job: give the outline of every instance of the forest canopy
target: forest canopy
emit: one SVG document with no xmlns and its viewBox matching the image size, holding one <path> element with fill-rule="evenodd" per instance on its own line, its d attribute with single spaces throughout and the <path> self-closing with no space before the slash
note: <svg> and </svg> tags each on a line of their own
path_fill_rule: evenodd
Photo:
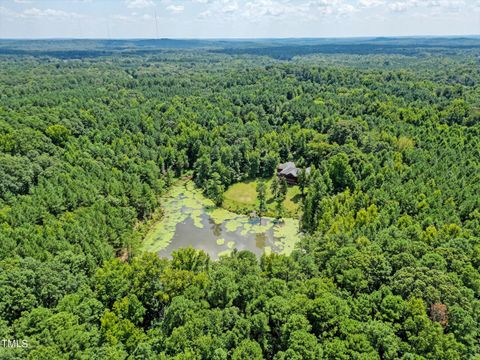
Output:
<svg viewBox="0 0 480 360">
<path fill-rule="evenodd" d="M 208 43 L 91 42 L 73 46 L 66 41 L 0 42 L 0 339 L 27 339 L 28 347 L 0 347 L 1 359 L 470 359 L 480 357 L 480 42 L 474 39 L 396 40 L 391 45 L 377 40 L 357 52 L 359 45 L 296 43 Z M 177 250 L 169 260 L 140 250 L 144 227 L 161 205 L 160 200 L 175 179 L 188 173 L 205 195 L 221 205 L 223 193 L 230 185 L 249 179 L 270 179 L 279 163 L 294 160 L 301 169 L 311 167 L 311 172 L 302 178 L 301 236 L 292 255 L 266 254 L 259 258 L 247 251 L 235 251 L 215 262 L 203 251 L 190 248 Z M 257 191 L 265 192 L 263 180 Z"/>
</svg>

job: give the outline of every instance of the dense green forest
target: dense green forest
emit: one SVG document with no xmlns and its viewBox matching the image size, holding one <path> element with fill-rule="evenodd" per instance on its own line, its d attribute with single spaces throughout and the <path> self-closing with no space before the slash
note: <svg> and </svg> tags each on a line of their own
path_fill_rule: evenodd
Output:
<svg viewBox="0 0 480 360">
<path fill-rule="evenodd" d="M 391 51 L 410 48 L 413 41 L 389 45 L 374 41 L 362 51 L 341 42 L 319 51 L 320 44 L 300 43 L 224 45 L 198 44 L 128 52 L 115 42 L 108 46 L 100 42 L 82 52 L 48 44 L 29 42 L 21 49 L 5 41 L 0 46 L 0 339 L 27 340 L 28 346 L 0 347 L 0 359 L 313 359 L 480 359 L 480 41 L 471 40 L 459 47 L 422 39 L 413 51 Z M 188 172 L 206 195 L 219 203 L 227 186 L 246 179 L 271 178 L 278 163 L 291 160 L 313 171 L 302 180 L 302 237 L 292 255 L 267 254 L 259 258 L 247 251 L 237 251 L 217 261 L 192 248 L 176 251 L 169 260 L 139 250 L 144 226 L 159 207 L 159 200 L 175 179 Z"/>
</svg>

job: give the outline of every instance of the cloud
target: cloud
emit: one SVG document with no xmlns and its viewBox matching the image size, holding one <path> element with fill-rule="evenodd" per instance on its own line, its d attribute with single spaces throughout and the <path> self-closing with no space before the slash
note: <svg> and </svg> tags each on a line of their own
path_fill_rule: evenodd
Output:
<svg viewBox="0 0 480 360">
<path fill-rule="evenodd" d="M 385 4 L 385 1 L 383 0 L 360 0 L 359 3 L 360 6 L 364 8 L 368 8 L 380 6 Z"/>
<path fill-rule="evenodd" d="M 335 16 L 345 15 L 357 11 L 357 8 L 345 0 L 306 0 L 302 1 L 290 0 L 249 0 L 245 2 L 240 2 L 236 0 L 214 0 L 206 11 L 201 12 L 198 17 L 204 19 L 214 17 L 233 19 L 241 18 L 250 21 L 257 22 L 267 18 L 278 19 L 284 19 L 288 18 L 300 21 L 311 20 L 330 15 Z"/>
<path fill-rule="evenodd" d="M 155 6 L 154 2 L 151 0 L 126 0 L 124 1 L 127 7 L 132 9 L 136 8 L 140 9 L 150 7 Z"/>
<path fill-rule="evenodd" d="M 16 17 L 18 14 L 14 12 L 9 9 L 2 6 L 0 6 L 0 15 L 5 16 L 7 18 Z"/>
<path fill-rule="evenodd" d="M 204 11 L 198 14 L 197 18 L 201 20 L 205 20 L 211 17 L 213 14 L 211 10 L 207 10 L 205 11 Z"/>
<path fill-rule="evenodd" d="M 247 18 L 253 19 L 257 18 L 268 17 L 282 18 L 291 15 L 295 15 L 302 16 L 308 13 L 308 3 L 302 3 L 295 5 L 289 2 L 283 2 L 271 0 L 256 0 L 247 3 L 243 11 L 243 16 Z"/>
<path fill-rule="evenodd" d="M 323 17 L 331 15 L 332 16 L 336 16 L 349 14 L 357 11 L 357 8 L 351 4 L 343 0 L 315 0 L 310 2 L 310 7 L 309 11 L 315 15 Z"/>
<path fill-rule="evenodd" d="M 154 17 L 149 14 L 143 14 L 135 12 L 133 12 L 129 15 L 121 14 L 114 14 L 109 17 L 113 20 L 132 23 L 132 22 L 148 20 L 152 20 L 153 18 Z"/>
<path fill-rule="evenodd" d="M 128 22 L 133 20 L 134 19 L 128 16 L 119 14 L 116 14 L 111 16 L 111 19 L 115 20 Z"/>
<path fill-rule="evenodd" d="M 405 0 L 403 1 L 396 1 L 388 5 L 388 9 L 394 12 L 404 12 L 410 9 L 423 7 L 426 8 L 434 8 L 447 10 L 458 11 L 467 6 L 464 0 Z"/>
<path fill-rule="evenodd" d="M 11 18 L 36 19 L 60 20 L 77 19 L 84 18 L 84 15 L 79 14 L 74 12 L 68 12 L 61 10 L 54 9 L 48 8 L 49 9 L 29 8 L 21 12 L 16 12 L 2 7 L 0 9 L 0 13 L 7 16 Z"/>
<path fill-rule="evenodd" d="M 388 9 L 394 12 L 403 12 L 409 9 L 414 6 L 416 6 L 410 1 L 406 1 L 402 2 L 395 2 L 388 5 Z"/>
<path fill-rule="evenodd" d="M 184 6 L 182 5 L 172 5 L 174 4 L 167 6 L 166 9 L 172 13 L 176 14 L 184 11 Z"/>
<path fill-rule="evenodd" d="M 240 9 L 237 1 L 235 0 L 226 0 L 221 2 L 224 4 L 222 4 L 221 11 L 224 13 L 233 13 Z"/>
<path fill-rule="evenodd" d="M 480 12 L 480 0 L 478 0 L 475 2 L 477 3 L 473 5 L 473 8 L 475 12 Z"/>
</svg>

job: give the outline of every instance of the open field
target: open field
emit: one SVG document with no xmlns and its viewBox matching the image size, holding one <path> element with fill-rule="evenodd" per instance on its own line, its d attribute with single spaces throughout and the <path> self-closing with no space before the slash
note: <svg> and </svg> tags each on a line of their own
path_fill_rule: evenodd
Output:
<svg viewBox="0 0 480 360">
<path fill-rule="evenodd" d="M 259 205 L 256 188 L 259 180 L 251 180 L 243 182 L 237 183 L 229 187 L 224 194 L 223 208 L 234 212 L 246 214 L 258 209 Z M 299 186 L 288 186 L 287 195 L 284 202 L 285 212 L 284 216 L 298 218 L 301 211 L 300 207 L 301 203 L 301 192 Z M 275 208 L 275 202 L 271 190 L 271 185 L 272 179 L 266 180 L 267 192 L 267 212 L 265 216 L 275 217 L 276 213 Z"/>
</svg>

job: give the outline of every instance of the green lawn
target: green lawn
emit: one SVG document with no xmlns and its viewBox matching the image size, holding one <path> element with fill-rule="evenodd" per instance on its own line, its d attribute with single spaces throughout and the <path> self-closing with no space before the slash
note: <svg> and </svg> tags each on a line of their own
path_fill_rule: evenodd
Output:
<svg viewBox="0 0 480 360">
<path fill-rule="evenodd" d="M 258 203 L 256 188 L 258 180 L 251 180 L 234 184 L 228 188 L 224 194 L 224 200 L 222 206 L 228 210 L 239 213 L 247 214 L 254 210 L 258 210 L 259 202 Z M 291 217 L 298 218 L 300 211 L 301 192 L 299 186 L 289 186 L 288 189 L 286 198 L 284 202 L 285 210 L 284 217 Z M 270 189 L 271 179 L 266 181 L 267 189 L 267 206 L 268 210 L 265 216 L 275 216 L 275 203 Z"/>
</svg>

